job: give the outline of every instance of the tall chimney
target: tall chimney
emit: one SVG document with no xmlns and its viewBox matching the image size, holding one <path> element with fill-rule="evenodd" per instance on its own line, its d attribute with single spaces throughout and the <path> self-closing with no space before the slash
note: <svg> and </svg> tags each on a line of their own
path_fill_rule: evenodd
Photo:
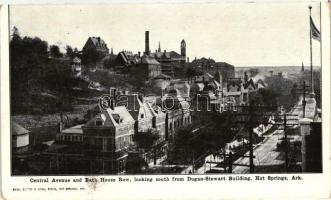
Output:
<svg viewBox="0 0 331 200">
<path fill-rule="evenodd" d="M 150 54 L 149 43 L 149 31 L 145 31 L 145 54 L 148 55 Z"/>
</svg>

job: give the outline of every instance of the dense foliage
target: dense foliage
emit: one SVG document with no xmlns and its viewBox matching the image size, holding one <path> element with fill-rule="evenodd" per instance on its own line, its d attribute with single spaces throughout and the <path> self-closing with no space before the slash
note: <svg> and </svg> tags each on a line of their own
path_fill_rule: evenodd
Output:
<svg viewBox="0 0 331 200">
<path fill-rule="evenodd" d="M 17 29 L 15 27 L 13 33 L 10 43 L 10 51 L 11 103 L 11 107 L 13 114 L 23 113 L 28 114 L 53 112 L 58 109 L 62 109 L 71 88 L 75 85 L 75 81 L 71 76 L 71 70 L 70 63 L 63 61 L 60 59 L 50 59 L 48 56 L 52 54 L 60 57 L 61 54 L 57 46 L 51 46 L 49 53 L 47 42 L 37 37 L 33 38 L 29 37 L 21 37 Z"/>
</svg>

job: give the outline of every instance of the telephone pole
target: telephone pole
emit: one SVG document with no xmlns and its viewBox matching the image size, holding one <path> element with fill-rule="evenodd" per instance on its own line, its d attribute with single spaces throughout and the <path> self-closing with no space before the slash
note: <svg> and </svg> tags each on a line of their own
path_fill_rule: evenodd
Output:
<svg viewBox="0 0 331 200">
<path fill-rule="evenodd" d="M 285 146 L 285 170 L 288 171 L 288 141 L 287 136 L 286 125 L 287 127 L 286 123 L 287 121 L 286 118 L 286 114 L 284 114 L 284 130 Z"/>
</svg>

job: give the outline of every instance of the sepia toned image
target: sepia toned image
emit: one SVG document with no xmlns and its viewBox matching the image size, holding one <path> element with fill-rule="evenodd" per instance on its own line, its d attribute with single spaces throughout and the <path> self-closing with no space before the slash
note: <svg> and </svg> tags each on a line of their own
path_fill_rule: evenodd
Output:
<svg viewBox="0 0 331 200">
<path fill-rule="evenodd" d="M 322 85 L 321 80 L 322 68 L 322 39 L 321 2 L 296 3 L 152 4 L 59 5 L 9 5 L 9 56 L 10 82 L 11 176 L 56 175 L 156 175 L 233 174 L 233 179 L 246 179 L 238 174 L 287 173 L 323 173 L 322 144 Z"/>
</svg>

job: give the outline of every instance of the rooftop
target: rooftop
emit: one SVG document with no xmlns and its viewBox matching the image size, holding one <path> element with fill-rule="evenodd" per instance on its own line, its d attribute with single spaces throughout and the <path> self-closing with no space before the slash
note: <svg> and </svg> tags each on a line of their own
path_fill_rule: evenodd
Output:
<svg viewBox="0 0 331 200">
<path fill-rule="evenodd" d="M 23 135 L 28 133 L 31 131 L 29 131 L 20 125 L 15 122 L 12 122 L 11 125 L 11 131 L 12 135 Z"/>
<path fill-rule="evenodd" d="M 61 133 L 68 134 L 83 134 L 82 126 L 85 124 L 81 124 L 79 125 L 78 125 L 62 130 Z"/>
</svg>

